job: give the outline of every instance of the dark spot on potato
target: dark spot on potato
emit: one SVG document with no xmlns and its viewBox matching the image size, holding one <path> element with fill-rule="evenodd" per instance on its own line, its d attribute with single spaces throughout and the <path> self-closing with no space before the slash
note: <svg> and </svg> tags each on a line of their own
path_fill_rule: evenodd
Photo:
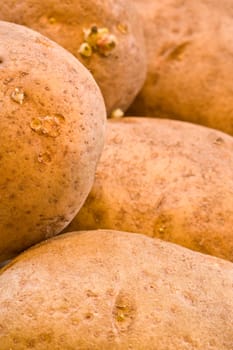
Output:
<svg viewBox="0 0 233 350">
<path fill-rule="evenodd" d="M 197 299 L 193 293 L 187 290 L 188 291 L 184 291 L 182 294 L 183 299 L 185 303 L 190 305 L 191 306 L 195 306 L 195 305 L 197 301 L 196 299 Z"/>
<path fill-rule="evenodd" d="M 9 196 L 9 199 L 12 200 L 16 198 L 16 194 L 15 193 L 11 193 Z"/>
<path fill-rule="evenodd" d="M 224 143 L 224 141 L 222 137 L 217 137 L 213 143 L 217 145 L 220 145 Z"/>
<path fill-rule="evenodd" d="M 168 55 L 167 59 L 170 60 L 178 60 L 182 59 L 182 57 L 186 49 L 190 44 L 190 41 L 185 41 L 187 42 L 184 42 L 178 45 L 174 48 L 172 49 Z"/>
<path fill-rule="evenodd" d="M 97 294 L 91 290 L 87 290 L 86 294 L 88 298 L 89 297 L 97 297 Z"/>
<path fill-rule="evenodd" d="M 183 343 L 187 346 L 194 348 L 197 348 L 198 345 L 196 341 L 193 340 L 189 334 L 185 335 L 183 337 Z"/>
<path fill-rule="evenodd" d="M 22 71 L 21 73 L 20 71 L 20 76 L 23 77 L 29 75 L 29 73 L 27 72 Z"/>
<path fill-rule="evenodd" d="M 87 312 L 84 316 L 86 320 L 90 320 L 93 319 L 94 315 L 90 312 Z"/>
</svg>

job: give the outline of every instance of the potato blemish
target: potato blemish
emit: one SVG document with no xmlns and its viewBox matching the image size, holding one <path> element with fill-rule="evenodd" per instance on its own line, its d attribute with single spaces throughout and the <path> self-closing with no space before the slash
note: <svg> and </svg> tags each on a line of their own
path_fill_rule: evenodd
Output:
<svg viewBox="0 0 233 350">
<path fill-rule="evenodd" d="M 113 316 L 118 329 L 122 331 L 124 331 L 128 330 L 133 322 L 135 315 L 136 310 L 133 302 L 131 296 L 130 296 L 123 292 L 120 292 L 117 296 L 114 307 L 113 312 Z"/>
<path fill-rule="evenodd" d="M 11 99 L 15 102 L 20 104 L 21 106 L 23 103 L 25 98 L 25 94 L 23 89 L 20 87 L 16 87 L 12 93 L 11 94 Z"/>
<path fill-rule="evenodd" d="M 84 34 L 84 41 L 81 45 L 79 49 L 79 53 L 84 56 L 86 57 L 90 57 L 94 51 L 104 56 L 108 56 L 112 50 L 116 47 L 117 41 L 116 36 L 110 33 L 109 29 L 104 27 L 103 28 L 99 28 L 96 26 L 92 26 L 91 28 L 83 30 Z"/>
<path fill-rule="evenodd" d="M 35 132 L 41 135 L 43 135 L 55 138 L 61 134 L 61 124 L 64 123 L 65 119 L 62 115 L 56 115 L 54 116 L 45 116 L 41 117 L 33 118 L 30 124 L 31 129 Z"/>
</svg>

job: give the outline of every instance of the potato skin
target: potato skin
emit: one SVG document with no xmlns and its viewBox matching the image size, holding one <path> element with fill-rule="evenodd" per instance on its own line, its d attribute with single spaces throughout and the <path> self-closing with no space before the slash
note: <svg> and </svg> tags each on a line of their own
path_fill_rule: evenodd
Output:
<svg viewBox="0 0 233 350">
<path fill-rule="evenodd" d="M 233 265 L 226 261 L 191 251 L 173 244 L 131 233 L 109 231 L 105 230 L 65 234 L 41 244 L 18 257 L 0 272 L 0 302 L 1 306 L 0 321 L 0 349 L 5 350 L 15 347 L 19 350 L 34 348 L 35 350 L 60 349 L 126 350 L 130 349 L 141 350 L 157 350 L 192 349 L 231 350 L 233 343 L 232 323 L 233 313 Z"/>
<path fill-rule="evenodd" d="M 125 231 L 142 233 L 180 244 L 194 250 L 213 255 L 233 261 L 233 139 L 228 135 L 218 131 L 189 123 L 160 119 L 131 117 L 118 120 L 108 120 L 106 144 L 97 168 L 94 186 L 85 203 L 76 217 L 66 229 L 66 231 L 101 228 L 116 229 Z"/>
<path fill-rule="evenodd" d="M 145 80 L 146 74 L 146 52 L 142 28 L 138 25 L 139 19 L 136 10 L 129 1 L 121 0 L 74 0 L 66 1 L 48 0 L 44 1 L 32 0 L 21 0 L 16 5 L 14 0 L 9 0 L 2 4 L 0 10 L 0 19 L 26 25 L 40 32 L 51 39 L 57 42 L 68 50 L 74 55 L 91 71 L 100 87 L 104 97 L 107 108 L 108 116 L 115 108 L 127 109 L 141 88 Z M 109 29 L 111 34 L 115 35 L 117 42 L 116 46 L 110 53 L 108 57 L 95 53 L 90 57 L 84 57 L 79 53 L 79 49 L 84 40 L 84 35 L 83 30 L 91 28 L 94 25 L 100 28 L 105 27 Z"/>
<path fill-rule="evenodd" d="M 103 100 L 98 87 L 89 72 L 69 53 L 45 37 L 25 27 L 5 22 L 0 22 L 0 39 L 1 43 L 0 52 L 0 99 L 1 103 L 0 136 L 0 261 L 7 259 L 33 244 L 58 233 L 71 221 L 86 198 L 92 186 L 97 162 L 103 147 L 106 114 Z"/>
<path fill-rule="evenodd" d="M 220 3 L 215 0 L 208 1 L 172 0 L 157 1 L 151 0 L 134 0 L 142 19 L 144 25 L 148 57 L 148 72 L 146 82 L 142 90 L 129 111 L 128 115 L 146 115 L 160 118 L 164 114 L 170 118 L 188 121 L 218 129 L 233 135 L 233 82 L 231 78 L 233 45 L 232 46 L 233 27 L 232 23 L 233 9 L 232 2 L 224 1 Z"/>
</svg>

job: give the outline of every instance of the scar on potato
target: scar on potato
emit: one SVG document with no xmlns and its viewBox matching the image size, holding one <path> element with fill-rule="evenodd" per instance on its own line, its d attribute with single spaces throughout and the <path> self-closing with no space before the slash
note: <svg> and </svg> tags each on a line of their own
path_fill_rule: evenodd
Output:
<svg viewBox="0 0 233 350">
<path fill-rule="evenodd" d="M 113 310 L 113 317 L 118 330 L 121 331 L 127 331 L 133 323 L 134 320 L 136 315 L 136 304 L 133 300 L 131 296 L 123 291 L 120 291 L 115 300 L 115 302 Z"/>
<path fill-rule="evenodd" d="M 172 60 L 181 60 L 183 56 L 186 49 L 191 43 L 190 41 L 186 41 L 178 45 L 173 49 L 172 50 L 169 54 L 167 58 L 167 59 Z"/>
</svg>

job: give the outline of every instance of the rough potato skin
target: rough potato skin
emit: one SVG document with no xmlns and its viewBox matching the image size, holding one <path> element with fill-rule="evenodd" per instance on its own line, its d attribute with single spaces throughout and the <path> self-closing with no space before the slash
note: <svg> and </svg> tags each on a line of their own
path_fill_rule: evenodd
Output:
<svg viewBox="0 0 233 350">
<path fill-rule="evenodd" d="M 129 1 L 121 0 L 72 0 L 66 1 L 48 0 L 44 1 L 34 0 L 8 0 L 1 4 L 0 13 L 0 19 L 26 25 L 40 32 L 51 39 L 57 42 L 68 50 L 78 58 L 93 74 L 102 91 L 109 116 L 115 108 L 127 109 L 141 88 L 145 80 L 146 74 L 146 53 L 142 28 L 139 24 L 140 20 L 135 8 Z M 94 24 L 100 28 L 107 27 L 111 33 L 115 35 L 117 42 L 116 46 L 110 53 L 108 57 L 95 53 L 90 57 L 84 57 L 79 53 L 79 49 L 84 40 L 84 34 L 83 30 L 91 28 Z"/>
<path fill-rule="evenodd" d="M 128 113 L 130 115 L 145 115 L 157 117 L 164 115 L 174 119 L 184 120 L 218 129 L 233 135 L 233 80 L 231 79 L 233 47 L 232 41 L 233 31 L 233 3 L 227 0 L 220 3 L 215 0 L 208 1 L 204 0 L 165 0 L 161 1 L 151 0 L 134 0 L 142 17 L 144 25 L 148 57 L 148 72 L 145 85 Z"/>
<path fill-rule="evenodd" d="M 16 349 L 21 350 L 29 349 L 40 350 L 54 349 L 81 350 L 145 350 L 191 350 L 232 350 L 233 346 L 232 320 L 233 316 L 233 265 L 229 262 L 192 251 L 176 245 L 136 234 L 105 230 L 100 231 L 73 233 L 59 236 L 36 247 L 18 257 L 0 272 L 0 350 Z"/>
<path fill-rule="evenodd" d="M 228 135 L 218 131 L 189 123 L 159 119 L 134 117 L 108 121 L 106 144 L 98 166 L 94 185 L 83 207 L 67 229 L 67 231 L 102 228 L 115 229 L 125 231 L 142 233 L 176 243 L 201 252 L 213 255 L 233 261 L 233 139 Z"/>
<path fill-rule="evenodd" d="M 103 100 L 98 87 L 89 72 L 69 53 L 45 37 L 25 27 L 5 22 L 0 22 L 0 100 L 1 104 L 0 121 L 0 261 L 7 259 L 33 244 L 58 233 L 71 221 L 86 198 L 92 186 L 97 162 L 99 159 L 103 144 L 106 114 Z"/>
</svg>

